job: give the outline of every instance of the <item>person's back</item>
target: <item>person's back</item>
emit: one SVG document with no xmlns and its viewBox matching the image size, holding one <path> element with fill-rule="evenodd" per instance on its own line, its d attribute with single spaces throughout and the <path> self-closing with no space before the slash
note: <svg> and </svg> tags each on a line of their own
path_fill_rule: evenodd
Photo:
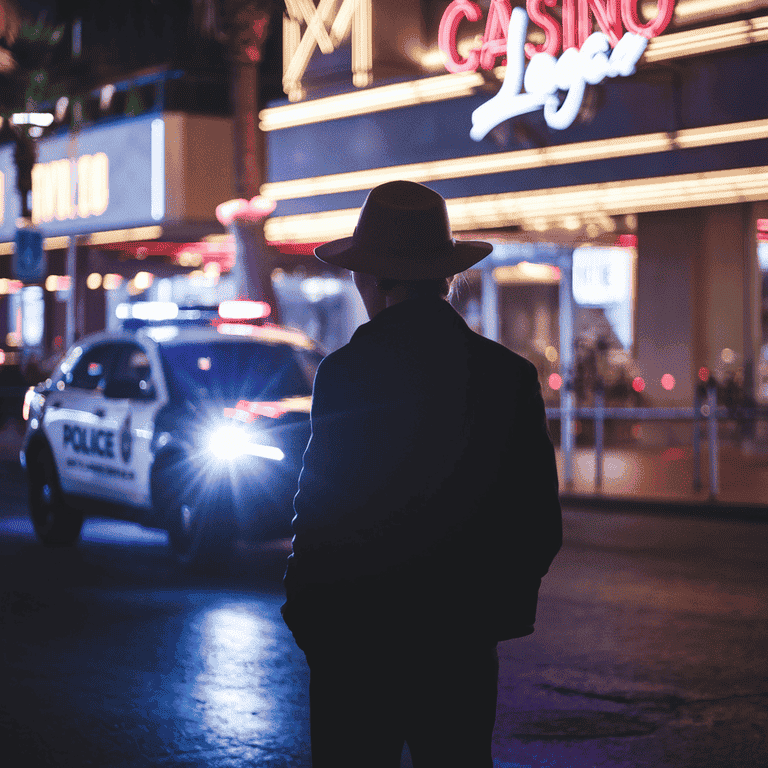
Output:
<svg viewBox="0 0 768 768">
<path fill-rule="evenodd" d="M 449 624 L 452 632 L 480 633 L 485 625 L 488 639 L 498 640 L 499 615 L 511 609 L 511 593 L 497 594 L 501 585 L 508 591 L 511 569 L 519 580 L 514 593 L 535 600 L 531 590 L 544 573 L 558 546 L 559 509 L 554 458 L 543 423 L 536 433 L 527 422 L 541 417 L 542 405 L 535 402 L 536 370 L 520 356 L 472 332 L 446 301 L 412 299 L 387 309 L 358 331 L 349 344 L 328 357 L 322 364 L 321 415 L 313 419 L 313 448 L 306 454 L 300 491 L 295 500 L 294 549 L 286 579 L 290 597 L 302 592 L 314 615 L 338 608 L 353 624 L 324 623 L 324 632 L 347 635 L 371 622 L 379 633 L 407 615 L 411 633 L 419 629 L 436 637 Z M 466 628 L 456 627 L 453 606 L 458 596 L 465 595 Z M 504 621 L 521 625 L 507 633 L 525 634 L 534 617 L 525 614 Z M 541 507 L 537 525 L 552 529 L 547 537 L 531 530 L 531 503 Z M 536 434 L 544 445 L 520 445 L 520 434 Z M 361 605 L 353 614 L 342 612 L 350 599 Z M 535 547 L 539 539 L 549 542 L 544 552 Z M 528 456 L 537 457 L 537 466 L 531 466 Z M 525 493 L 535 487 L 536 500 Z"/>
<path fill-rule="evenodd" d="M 496 700 L 496 642 L 532 633 L 539 585 L 562 541 L 555 460 L 535 368 L 520 356 L 472 332 L 446 300 L 449 276 L 465 269 L 491 251 L 488 244 L 453 241 L 443 198 L 425 187 L 406 181 L 376 187 L 366 201 L 354 237 L 317 248 L 317 257 L 351 269 L 371 320 L 356 331 L 348 345 L 326 357 L 317 371 L 313 395 L 312 430 L 295 500 L 294 543 L 285 578 L 287 597 L 282 613 L 309 662 L 313 766 L 396 768 L 404 742 L 408 742 L 415 766 L 488 766 Z"/>
</svg>

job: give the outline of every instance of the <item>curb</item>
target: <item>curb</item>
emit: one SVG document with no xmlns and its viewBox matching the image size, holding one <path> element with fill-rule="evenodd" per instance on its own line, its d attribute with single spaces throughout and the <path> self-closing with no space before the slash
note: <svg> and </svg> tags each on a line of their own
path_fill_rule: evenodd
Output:
<svg viewBox="0 0 768 768">
<path fill-rule="evenodd" d="M 622 497 L 588 494 L 560 493 L 561 506 L 574 509 L 583 508 L 606 512 L 631 512 L 658 515 L 705 518 L 709 519 L 750 521 L 768 523 L 768 505 L 732 503 L 715 500 L 695 500 L 662 498 Z"/>
</svg>

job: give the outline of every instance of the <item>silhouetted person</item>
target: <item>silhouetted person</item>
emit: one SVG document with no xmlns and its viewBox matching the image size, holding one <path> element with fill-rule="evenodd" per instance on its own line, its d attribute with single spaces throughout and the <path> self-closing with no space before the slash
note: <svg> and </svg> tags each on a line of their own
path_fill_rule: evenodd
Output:
<svg viewBox="0 0 768 768">
<path fill-rule="evenodd" d="M 316 248 L 320 260 L 351 270 L 371 320 L 357 330 L 348 344 L 324 359 L 315 377 L 311 434 L 295 499 L 294 538 L 285 578 L 287 597 L 282 613 L 309 663 L 313 768 L 397 768 L 406 741 L 415 766 L 490 768 L 498 673 L 497 642 L 532 634 L 540 582 L 562 543 L 556 464 L 535 367 L 525 359 L 473 332 L 446 300 L 452 276 L 480 261 L 493 247 L 486 243 L 453 241 L 443 197 L 423 185 L 400 181 L 375 187 L 364 204 L 354 236 Z"/>
</svg>

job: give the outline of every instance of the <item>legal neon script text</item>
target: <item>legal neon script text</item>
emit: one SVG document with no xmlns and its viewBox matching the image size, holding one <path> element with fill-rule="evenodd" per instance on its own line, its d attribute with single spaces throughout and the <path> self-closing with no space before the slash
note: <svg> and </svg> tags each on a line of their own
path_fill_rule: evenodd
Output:
<svg viewBox="0 0 768 768">
<path fill-rule="evenodd" d="M 512 9 L 508 0 L 492 0 L 481 44 L 462 58 L 458 53 L 456 41 L 459 25 L 465 19 L 474 23 L 482 18 L 479 6 L 470 0 L 453 0 L 442 17 L 439 32 L 439 47 L 446 57 L 446 68 L 452 72 L 474 71 L 479 68 L 492 69 L 498 57 L 506 55 L 507 70 L 500 92 L 473 112 L 470 136 L 479 141 L 495 126 L 508 119 L 543 108 L 545 120 L 550 127 L 561 130 L 571 126 L 580 110 L 587 83 L 595 85 L 610 77 L 631 75 L 650 38 L 657 36 L 669 25 L 674 9 L 674 0 L 658 0 L 656 17 L 644 23 L 639 20 L 637 0 L 563 0 L 562 24 L 546 12 L 545 6 L 552 8 L 557 0 L 527 0 L 527 12 L 521 8 Z M 538 45 L 526 42 L 529 19 L 544 31 L 544 42 Z M 592 31 L 595 22 L 601 31 Z M 560 91 L 566 94 L 561 104 Z M 531 61 L 525 66 L 526 56 Z"/>
</svg>

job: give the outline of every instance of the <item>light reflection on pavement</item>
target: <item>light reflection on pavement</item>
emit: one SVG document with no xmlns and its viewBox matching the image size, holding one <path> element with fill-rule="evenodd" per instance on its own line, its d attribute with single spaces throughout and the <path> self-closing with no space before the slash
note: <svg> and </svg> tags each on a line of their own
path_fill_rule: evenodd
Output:
<svg viewBox="0 0 768 768">
<path fill-rule="evenodd" d="M 245 595 L 226 595 L 219 592 L 194 596 L 203 605 L 186 615 L 175 649 L 175 663 L 163 680 L 159 716 L 172 724 L 170 743 L 165 745 L 169 753 L 204 756 L 209 760 L 226 757 L 232 765 L 309 766 L 306 697 L 306 675 L 299 652 L 292 644 L 279 616 L 279 600 Z"/>
<path fill-rule="evenodd" d="M 271 624 L 256 612 L 254 603 L 232 603 L 208 609 L 192 622 L 192 627 L 201 642 L 195 651 L 200 665 L 191 688 L 189 699 L 198 711 L 203 727 L 223 740 L 235 739 L 249 744 L 269 737 L 276 719 L 272 711 L 275 706 L 274 698 L 264 686 L 269 676 L 266 671 L 274 656 L 274 630 Z"/>
</svg>

